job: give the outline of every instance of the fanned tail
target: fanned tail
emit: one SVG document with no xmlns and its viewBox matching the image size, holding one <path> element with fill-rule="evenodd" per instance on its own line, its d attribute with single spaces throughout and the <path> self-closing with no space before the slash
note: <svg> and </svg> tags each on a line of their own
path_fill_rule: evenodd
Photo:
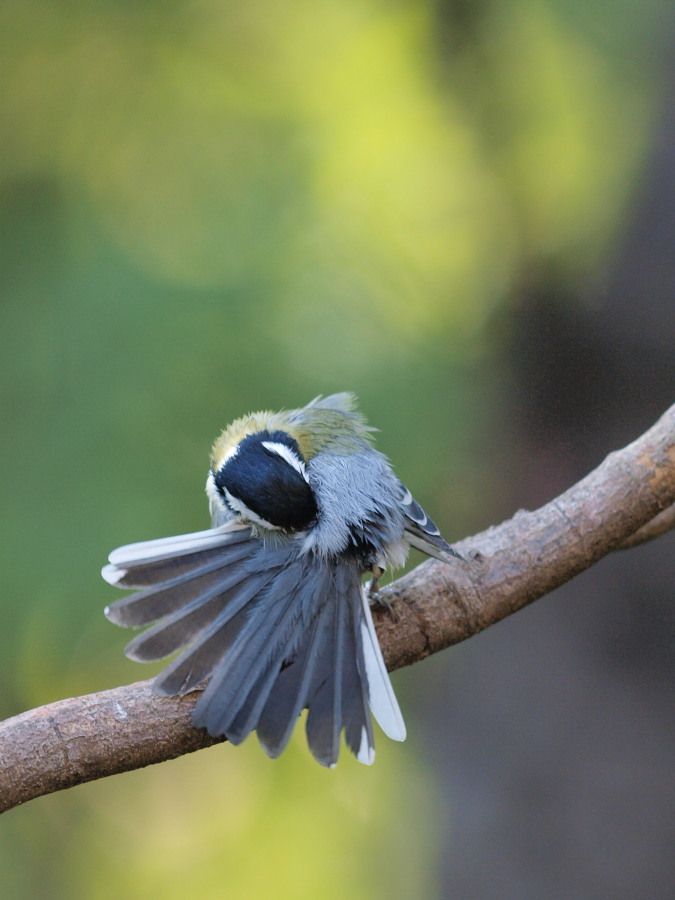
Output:
<svg viewBox="0 0 675 900">
<path fill-rule="evenodd" d="M 183 648 L 183 652 L 156 678 L 155 689 L 164 694 L 185 694 L 210 679 L 193 712 L 193 723 L 238 744 L 256 729 L 263 750 L 275 758 L 286 746 L 301 710 L 308 707 L 307 738 L 311 752 L 322 765 L 334 767 L 338 758 L 341 733 L 358 760 L 369 765 L 374 759 L 374 741 L 369 707 L 387 735 L 403 741 L 405 729 L 377 641 L 356 557 L 329 559 L 302 552 L 300 539 L 259 539 L 246 527 L 230 524 L 210 531 L 120 548 L 112 554 L 103 576 L 117 586 L 143 589 L 109 606 L 105 613 L 116 624 L 135 627 L 154 623 L 127 646 L 127 655 L 141 662 L 159 659 Z"/>
</svg>

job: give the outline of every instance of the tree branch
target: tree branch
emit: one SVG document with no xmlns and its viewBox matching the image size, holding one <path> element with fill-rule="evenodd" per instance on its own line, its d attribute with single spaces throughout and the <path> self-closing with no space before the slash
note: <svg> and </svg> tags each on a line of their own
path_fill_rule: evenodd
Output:
<svg viewBox="0 0 675 900">
<path fill-rule="evenodd" d="M 601 465 L 573 487 L 535 512 L 519 511 L 512 519 L 455 545 L 470 563 L 450 566 L 429 560 L 383 590 L 383 599 L 394 605 L 395 618 L 382 611 L 374 613 L 386 663 L 392 669 L 411 664 L 473 635 L 556 588 L 610 552 L 651 538 L 675 525 L 675 405 L 650 430 L 624 449 L 610 454 Z M 190 715 L 198 693 L 177 699 L 155 696 L 148 681 L 58 702 L 21 714 L 0 724 L 0 813 L 38 796 L 98 778 L 160 762 L 219 742 L 191 726 Z"/>
<path fill-rule="evenodd" d="M 675 503 L 660 512 L 650 521 L 640 528 L 633 534 L 623 541 L 619 549 L 629 549 L 652 540 L 667 532 L 675 526 Z"/>
</svg>

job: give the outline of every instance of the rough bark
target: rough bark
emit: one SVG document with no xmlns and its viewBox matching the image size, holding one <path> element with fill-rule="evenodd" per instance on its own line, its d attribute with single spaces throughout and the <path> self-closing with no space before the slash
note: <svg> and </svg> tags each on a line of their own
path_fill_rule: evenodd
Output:
<svg viewBox="0 0 675 900">
<path fill-rule="evenodd" d="M 473 635 L 556 588 L 610 552 L 652 539 L 675 524 L 675 405 L 652 428 L 627 447 L 608 456 L 600 466 L 566 492 L 534 512 L 519 511 L 512 519 L 455 545 L 469 562 L 450 566 L 434 561 L 426 562 L 382 591 L 394 614 L 376 611 L 376 623 L 387 666 L 392 669 L 411 664 Z M 57 702 L 25 713 L 0 723 L 0 812 L 47 793 L 106 776 L 157 763 L 219 742 L 190 725 L 190 713 L 198 694 L 179 699 L 154 696 L 148 681 Z"/>
</svg>

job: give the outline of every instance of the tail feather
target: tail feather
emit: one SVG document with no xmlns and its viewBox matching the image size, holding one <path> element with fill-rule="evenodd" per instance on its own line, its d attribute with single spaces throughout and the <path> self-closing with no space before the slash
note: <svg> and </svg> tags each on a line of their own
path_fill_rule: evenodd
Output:
<svg viewBox="0 0 675 900">
<path fill-rule="evenodd" d="M 392 739 L 400 741 L 405 740 L 406 734 L 405 726 L 384 661 L 375 630 L 367 597 L 362 589 L 362 614 L 360 625 L 370 708 L 376 720 L 386 735 Z"/>
<path fill-rule="evenodd" d="M 238 744 L 253 730 L 257 730 L 261 744 L 271 756 L 277 756 L 286 744 L 296 719 L 307 702 L 307 685 L 315 664 L 321 644 L 315 640 L 322 617 L 322 610 L 329 607 L 322 602 L 326 592 L 325 579 L 312 577 L 313 573 L 306 566 L 295 584 L 289 584 L 289 602 L 284 613 L 284 621 L 289 623 L 286 632 L 283 623 L 276 623 L 276 633 L 265 641 L 265 653 L 261 665 L 251 671 L 251 675 L 260 672 L 257 682 L 252 687 L 227 732 L 228 738 Z"/>
<path fill-rule="evenodd" d="M 225 732 L 231 742 L 237 744 L 242 742 L 253 730 L 257 729 L 261 716 L 280 675 L 284 660 L 279 657 L 285 654 L 287 648 L 282 646 L 279 653 L 266 666 L 248 692 L 246 699 L 232 719 Z M 296 619 L 294 626 L 298 624 Z"/>
<path fill-rule="evenodd" d="M 251 533 L 251 528 L 233 521 L 222 526 L 198 532 L 130 544 L 118 548 L 109 555 L 109 563 L 117 567 L 128 569 L 137 566 L 142 566 L 148 563 L 187 555 L 199 551 L 216 547 L 239 540 L 247 540 Z"/>
<path fill-rule="evenodd" d="M 309 699 L 306 729 L 308 744 L 314 758 L 321 764 L 332 768 L 338 760 L 342 727 L 342 666 L 344 655 L 345 618 L 344 599 L 335 595 L 330 598 L 331 612 L 325 627 L 325 641 L 326 651 L 315 674 L 315 682 L 319 681 L 318 689 Z"/>
<path fill-rule="evenodd" d="M 232 587 L 248 575 L 242 566 L 235 565 L 242 557 L 231 559 L 225 565 L 219 556 L 210 562 L 178 577 L 131 595 L 108 606 L 105 611 L 107 617 L 116 624 L 126 627 L 140 627 L 183 610 L 194 602 L 212 594 L 214 590 L 222 592 Z"/>
<path fill-rule="evenodd" d="M 168 695 L 187 693 L 194 689 L 208 676 L 212 674 L 220 662 L 237 642 L 247 623 L 255 613 L 260 591 L 273 577 L 273 573 L 259 573 L 254 577 L 250 577 L 244 581 L 219 615 L 198 636 L 197 640 L 160 674 L 155 683 L 155 689 L 160 693 Z M 160 622 L 157 630 L 161 629 Z"/>
<path fill-rule="evenodd" d="M 350 626 L 346 632 L 345 663 L 343 670 L 343 716 L 346 743 L 360 762 L 371 765 L 375 759 L 374 738 L 368 698 L 368 683 L 365 668 L 364 654 L 360 631 L 361 609 L 361 585 L 357 582 L 356 589 L 351 592 L 349 608 Z"/>
<path fill-rule="evenodd" d="M 287 745 L 298 717 L 307 704 L 308 689 L 313 677 L 321 646 L 318 636 L 322 623 L 322 618 L 328 610 L 325 606 L 323 612 L 316 616 L 305 641 L 295 659 L 282 666 L 272 691 L 261 714 L 257 727 L 258 740 L 269 757 L 276 758 L 281 754 Z"/>
<path fill-rule="evenodd" d="M 221 583 L 211 586 L 171 614 L 162 619 L 132 640 L 125 649 L 126 656 L 136 661 L 147 662 L 161 659 L 194 642 L 217 617 L 220 628 L 249 601 L 252 589 L 257 592 L 272 577 L 259 574 L 253 578 L 245 572 L 236 571 L 221 579 Z"/>
<path fill-rule="evenodd" d="M 204 727 L 213 735 L 224 734 L 235 742 L 239 742 L 251 731 L 250 727 L 236 739 L 249 715 L 246 702 L 249 695 L 255 705 L 255 688 L 271 690 L 272 684 L 265 685 L 269 673 L 279 668 L 292 640 L 294 629 L 299 619 L 299 612 L 290 586 L 298 581 L 302 573 L 300 562 L 289 566 L 275 577 L 272 594 L 261 597 L 258 606 L 251 612 L 228 652 L 214 670 L 211 680 L 194 709 L 193 722 L 198 727 Z M 233 730 L 233 724 L 239 716 L 238 728 Z"/>
<path fill-rule="evenodd" d="M 183 544 L 176 539 L 166 539 L 129 545 L 113 552 L 109 555 L 110 564 L 103 568 L 102 575 L 105 580 L 117 587 L 140 589 L 167 582 L 182 576 L 190 577 L 201 566 L 206 566 L 219 560 L 224 565 L 252 552 L 259 543 L 252 537 L 250 528 L 225 526 L 193 535 L 186 535 Z M 242 548 L 240 544 L 249 545 Z"/>
<path fill-rule="evenodd" d="M 255 729 L 264 751 L 274 758 L 284 751 L 301 710 L 308 707 L 307 738 L 312 755 L 325 767 L 337 763 L 342 732 L 349 747 L 361 762 L 370 764 L 374 758 L 374 741 L 369 706 L 387 734 L 401 741 L 406 732 L 384 665 L 361 582 L 360 564 L 355 556 L 328 559 L 302 551 L 302 539 L 254 538 L 248 528 L 223 527 L 192 535 L 124 547 L 110 555 L 109 580 L 121 586 L 140 585 L 142 590 L 110 606 L 106 613 L 112 621 L 124 626 L 152 625 L 127 645 L 128 656 L 141 661 L 156 660 L 183 648 L 183 652 L 157 677 L 154 687 L 158 693 L 182 696 L 210 680 L 194 708 L 193 723 L 238 744 Z"/>
<path fill-rule="evenodd" d="M 204 639 L 194 648 L 190 648 L 165 669 L 156 679 L 152 689 L 159 694 L 169 696 L 182 696 L 202 687 L 204 682 L 212 675 L 214 669 L 223 655 L 235 641 L 241 629 L 247 615 L 245 610 L 241 609 L 232 617 L 218 619 L 207 630 L 210 636 Z"/>
</svg>

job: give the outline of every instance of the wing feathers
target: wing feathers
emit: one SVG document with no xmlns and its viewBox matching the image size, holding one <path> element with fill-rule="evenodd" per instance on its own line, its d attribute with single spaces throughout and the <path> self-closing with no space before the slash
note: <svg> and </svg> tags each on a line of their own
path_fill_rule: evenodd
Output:
<svg viewBox="0 0 675 900">
<path fill-rule="evenodd" d="M 442 539 L 434 541 L 430 540 L 428 536 L 419 534 L 410 529 L 406 529 L 406 541 L 413 547 L 443 562 L 449 562 L 454 558 L 464 562 L 466 561 L 463 557 Z"/>
<path fill-rule="evenodd" d="M 454 558 L 464 561 L 463 557 L 452 548 L 442 537 L 438 528 L 413 497 L 410 492 L 402 483 L 398 481 L 398 486 L 400 494 L 400 508 L 404 515 L 405 539 L 411 546 L 443 562 L 449 562 Z"/>
</svg>

